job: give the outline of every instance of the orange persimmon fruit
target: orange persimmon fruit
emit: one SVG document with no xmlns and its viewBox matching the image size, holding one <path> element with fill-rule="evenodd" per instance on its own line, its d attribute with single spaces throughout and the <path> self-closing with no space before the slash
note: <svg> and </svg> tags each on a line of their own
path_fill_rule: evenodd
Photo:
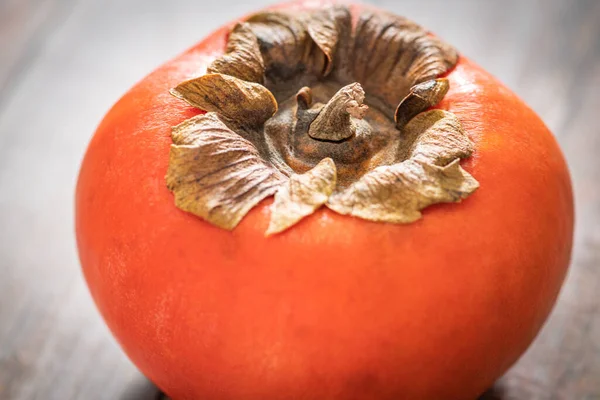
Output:
<svg viewBox="0 0 600 400">
<path fill-rule="evenodd" d="M 229 24 L 139 82 L 115 104 L 97 129 L 83 161 L 76 191 L 76 231 L 81 264 L 92 295 L 108 326 L 128 356 L 145 375 L 175 400 L 376 399 L 475 399 L 517 360 L 534 338 L 554 305 L 569 262 L 573 231 L 573 203 L 568 169 L 556 141 L 539 117 L 512 92 L 463 55 L 441 77 L 446 79 L 450 89 L 434 108 L 454 115 L 473 144 L 473 154 L 460 163 L 466 174 L 477 179 L 479 188 L 458 204 L 435 204 L 423 210 L 423 217 L 410 223 L 375 222 L 322 206 L 281 233 L 264 236 L 272 213 L 273 196 L 263 199 L 232 229 L 225 229 L 177 206 L 165 181 L 173 144 L 172 127 L 204 113 L 169 94 L 169 89 L 194 76 L 225 51 L 225 43 L 233 24 Z M 325 6 L 299 3 L 276 6 L 279 11 L 294 14 Z M 366 6 L 349 5 L 354 24 Z M 308 101 L 306 94 L 298 94 L 299 101 Z M 341 180 L 344 173 L 336 160 Z"/>
</svg>

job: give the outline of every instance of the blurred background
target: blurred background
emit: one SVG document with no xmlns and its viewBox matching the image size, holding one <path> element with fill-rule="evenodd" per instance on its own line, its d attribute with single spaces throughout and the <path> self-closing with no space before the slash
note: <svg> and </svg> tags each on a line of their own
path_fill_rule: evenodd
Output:
<svg viewBox="0 0 600 400">
<path fill-rule="evenodd" d="M 157 398 L 157 391 L 141 376 L 121 352 L 96 312 L 79 271 L 73 228 L 73 197 L 78 168 L 87 144 L 104 113 L 131 86 L 163 62 L 186 49 L 224 23 L 270 3 L 262 0 L 101 0 L 0 0 L 0 399 L 5 400 L 148 400 Z M 408 17 L 432 30 L 498 77 L 523 98 L 542 117 L 558 139 L 570 165 L 576 193 L 577 227 L 571 271 L 551 318 L 530 350 L 484 398 L 489 399 L 535 399 L 600 400 L 600 129 L 597 122 L 600 108 L 600 6 L 599 0 L 524 0 L 478 1 L 376 0 L 372 3 Z"/>
</svg>

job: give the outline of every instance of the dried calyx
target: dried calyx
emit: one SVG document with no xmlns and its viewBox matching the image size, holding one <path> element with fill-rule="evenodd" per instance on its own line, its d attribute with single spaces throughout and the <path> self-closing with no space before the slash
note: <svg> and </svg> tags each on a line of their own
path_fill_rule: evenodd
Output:
<svg viewBox="0 0 600 400">
<path fill-rule="evenodd" d="M 407 19 L 380 12 L 366 12 L 360 15 L 354 28 L 349 9 L 343 6 L 333 6 L 299 13 L 261 12 L 234 27 L 229 36 L 225 54 L 211 63 L 205 75 L 183 82 L 171 91 L 173 95 L 207 112 L 192 118 L 173 128 L 167 183 L 174 193 L 177 206 L 225 229 L 233 229 L 249 210 L 266 197 L 276 195 L 267 234 L 282 232 L 323 205 L 339 213 L 374 221 L 408 223 L 420 218 L 422 209 L 434 203 L 459 202 L 479 187 L 477 181 L 460 166 L 459 160 L 471 156 L 473 146 L 454 114 L 439 110 L 428 110 L 442 99 L 448 90 L 448 81 L 441 77 L 458 61 L 455 50 Z"/>
</svg>

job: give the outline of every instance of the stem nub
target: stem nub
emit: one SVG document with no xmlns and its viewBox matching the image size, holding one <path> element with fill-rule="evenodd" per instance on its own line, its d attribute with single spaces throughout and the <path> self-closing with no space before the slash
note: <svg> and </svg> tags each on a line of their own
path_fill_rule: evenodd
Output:
<svg viewBox="0 0 600 400">
<path fill-rule="evenodd" d="M 355 135 L 356 131 L 356 126 L 352 119 L 362 119 L 369 107 L 363 103 L 365 97 L 365 93 L 362 87 L 359 83 L 353 83 L 340 89 L 321 110 L 315 120 L 311 123 L 307 134 L 314 139 L 330 141 L 342 141 Z"/>
</svg>

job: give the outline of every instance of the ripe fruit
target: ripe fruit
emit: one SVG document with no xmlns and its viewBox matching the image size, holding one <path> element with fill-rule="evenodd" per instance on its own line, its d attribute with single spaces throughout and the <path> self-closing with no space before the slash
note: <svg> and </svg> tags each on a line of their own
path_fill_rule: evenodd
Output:
<svg viewBox="0 0 600 400">
<path fill-rule="evenodd" d="M 158 69 L 128 92 L 105 117 L 92 140 L 82 166 L 77 189 L 77 237 L 82 266 L 93 297 L 114 335 L 139 369 L 174 399 L 467 399 L 476 397 L 512 364 L 532 341 L 555 301 L 569 261 L 573 226 L 573 207 L 569 175 L 558 146 L 540 119 L 519 99 L 486 72 L 411 22 L 364 6 L 348 6 L 358 25 L 352 30 L 347 8 L 296 4 L 251 16 L 246 23 L 223 27 L 189 51 Z M 206 114 L 168 94 L 170 88 L 177 97 L 210 112 Z M 209 66 L 208 74 L 195 78 L 196 71 Z M 233 27 L 226 49 L 223 40 Z"/>
</svg>

